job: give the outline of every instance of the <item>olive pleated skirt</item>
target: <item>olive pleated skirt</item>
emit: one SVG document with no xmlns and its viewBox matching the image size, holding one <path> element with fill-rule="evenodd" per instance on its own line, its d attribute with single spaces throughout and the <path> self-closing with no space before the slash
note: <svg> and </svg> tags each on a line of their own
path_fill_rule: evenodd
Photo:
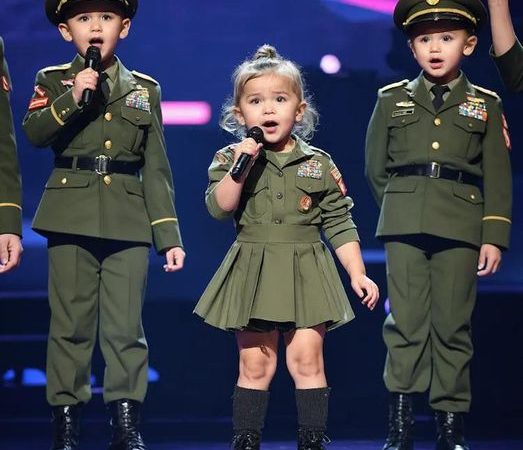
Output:
<svg viewBox="0 0 523 450">
<path fill-rule="evenodd" d="M 321 240 L 318 228 L 314 226 L 290 225 L 251 225 L 243 227 L 197 304 L 194 312 L 203 318 L 206 323 L 224 330 L 243 330 L 253 318 L 274 322 L 293 322 L 296 328 L 308 328 L 325 322 L 328 329 L 333 329 L 352 320 L 354 316 L 331 253 Z"/>
</svg>

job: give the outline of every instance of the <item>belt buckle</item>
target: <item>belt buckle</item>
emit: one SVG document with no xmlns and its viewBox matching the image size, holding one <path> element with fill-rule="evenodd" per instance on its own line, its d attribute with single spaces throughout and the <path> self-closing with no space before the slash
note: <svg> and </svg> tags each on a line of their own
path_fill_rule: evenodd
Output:
<svg viewBox="0 0 523 450">
<path fill-rule="evenodd" d="M 439 163 L 435 162 L 431 162 L 429 168 L 430 166 L 430 171 L 428 175 L 431 178 L 440 178 L 441 165 Z"/>
<path fill-rule="evenodd" d="M 99 175 L 106 175 L 109 173 L 108 168 L 109 163 L 112 159 L 112 158 L 106 155 L 100 155 L 96 157 L 95 158 L 95 172 Z"/>
</svg>

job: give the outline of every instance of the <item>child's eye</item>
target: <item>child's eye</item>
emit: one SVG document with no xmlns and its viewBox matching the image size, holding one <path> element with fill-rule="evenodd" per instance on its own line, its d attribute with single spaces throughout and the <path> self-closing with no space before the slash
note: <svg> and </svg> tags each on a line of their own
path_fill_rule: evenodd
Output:
<svg viewBox="0 0 523 450">
<path fill-rule="evenodd" d="M 260 99 L 256 98 L 252 98 L 249 102 L 251 104 L 258 104 L 260 103 Z"/>
<path fill-rule="evenodd" d="M 444 36 L 443 37 L 443 41 L 448 42 L 453 40 L 453 37 L 450 35 L 446 35 Z"/>
<path fill-rule="evenodd" d="M 111 14 L 105 14 L 102 16 L 102 20 L 107 21 L 111 20 L 113 18 Z"/>
<path fill-rule="evenodd" d="M 429 40 L 430 40 L 428 36 L 423 36 L 420 38 L 420 42 L 425 43 L 429 42 Z"/>
<path fill-rule="evenodd" d="M 286 98 L 283 96 L 278 96 L 276 99 L 276 101 L 281 103 L 286 101 Z"/>
<path fill-rule="evenodd" d="M 82 15 L 77 18 L 77 20 L 80 22 L 85 22 L 89 20 L 88 16 L 84 15 Z"/>
</svg>

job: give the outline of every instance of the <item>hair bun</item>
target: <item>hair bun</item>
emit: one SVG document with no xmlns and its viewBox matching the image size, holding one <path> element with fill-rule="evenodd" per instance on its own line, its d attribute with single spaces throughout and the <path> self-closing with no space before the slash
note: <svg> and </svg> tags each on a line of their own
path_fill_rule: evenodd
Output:
<svg viewBox="0 0 523 450">
<path fill-rule="evenodd" d="M 253 58 L 253 60 L 255 60 L 263 58 L 275 59 L 280 57 L 275 47 L 272 46 L 267 44 L 265 44 L 260 47 L 257 50 Z"/>
</svg>

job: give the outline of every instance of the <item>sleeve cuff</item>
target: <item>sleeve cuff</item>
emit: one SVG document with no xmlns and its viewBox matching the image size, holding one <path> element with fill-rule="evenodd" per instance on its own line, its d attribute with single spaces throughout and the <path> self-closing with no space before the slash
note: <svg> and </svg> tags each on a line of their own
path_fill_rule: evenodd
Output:
<svg viewBox="0 0 523 450">
<path fill-rule="evenodd" d="M 56 99 L 51 105 L 51 112 L 54 118 L 59 125 L 63 126 L 69 120 L 78 112 L 82 109 L 76 103 L 74 99 L 72 93 L 71 89 Z"/>
<path fill-rule="evenodd" d="M 183 245 L 179 228 L 177 219 L 173 218 L 173 220 L 162 219 L 152 222 L 153 238 L 155 248 L 158 253 L 162 253 L 168 249 L 174 247 L 183 247 Z"/>
<path fill-rule="evenodd" d="M 22 236 L 22 215 L 21 206 L 14 204 L 0 204 L 0 234 L 14 234 Z"/>
<path fill-rule="evenodd" d="M 345 230 L 335 235 L 330 237 L 326 236 L 331 245 L 335 250 L 345 244 L 349 242 L 360 241 L 359 236 L 355 227 L 351 229 Z"/>
<path fill-rule="evenodd" d="M 205 200 L 207 208 L 209 212 L 212 217 L 218 220 L 223 220 L 227 219 L 233 215 L 233 211 L 224 211 L 218 204 L 215 197 L 214 192 L 211 191 L 208 195 L 207 193 Z"/>
<path fill-rule="evenodd" d="M 505 250 L 509 248 L 511 223 L 510 223 L 509 219 L 504 220 L 498 219 L 490 219 L 487 217 L 483 219 L 482 242 L 484 244 L 492 244 L 497 246 Z"/>
</svg>

